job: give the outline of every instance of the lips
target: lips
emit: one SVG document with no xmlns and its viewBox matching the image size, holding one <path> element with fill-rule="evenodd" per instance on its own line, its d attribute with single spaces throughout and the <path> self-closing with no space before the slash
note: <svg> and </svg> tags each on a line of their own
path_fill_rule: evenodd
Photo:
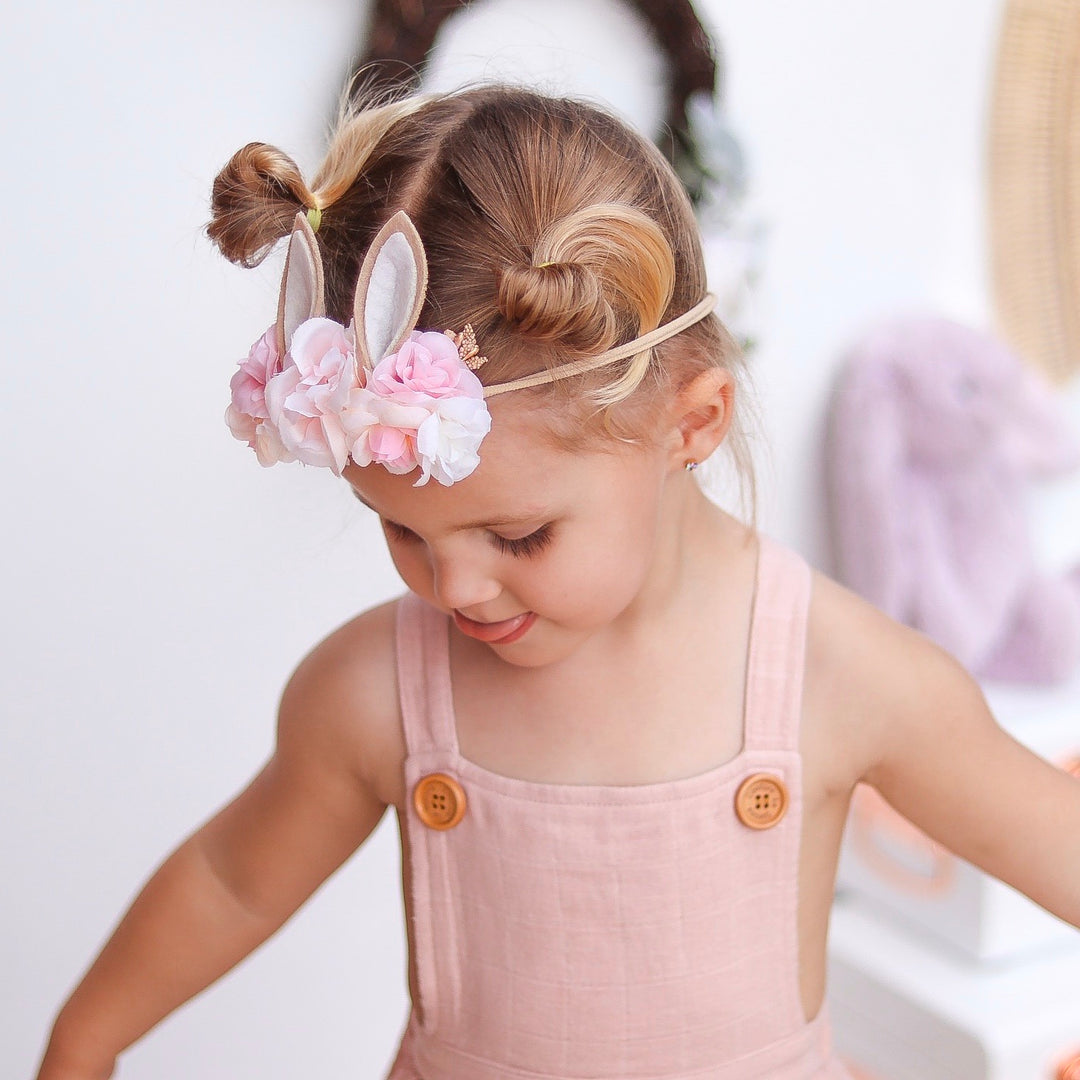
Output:
<svg viewBox="0 0 1080 1080">
<path fill-rule="evenodd" d="M 535 612 L 526 612 L 510 619 L 497 622 L 484 623 L 469 619 L 456 610 L 453 614 L 456 625 L 461 632 L 478 640 L 491 644 L 510 644 L 520 639 L 529 629 L 537 618 Z"/>
</svg>

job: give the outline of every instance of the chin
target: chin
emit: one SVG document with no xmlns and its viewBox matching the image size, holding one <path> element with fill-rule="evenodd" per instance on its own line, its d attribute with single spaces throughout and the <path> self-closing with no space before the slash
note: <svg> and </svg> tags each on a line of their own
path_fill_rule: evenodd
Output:
<svg viewBox="0 0 1080 1080">
<path fill-rule="evenodd" d="M 523 650 L 518 650 L 510 648 L 502 649 L 493 645 L 492 649 L 501 660 L 511 666 L 524 669 L 538 669 L 556 664 L 565 659 L 573 653 L 574 648 L 570 647 L 558 652 L 553 652 L 549 650 L 534 650 L 528 653 Z"/>
<path fill-rule="evenodd" d="M 590 636 L 590 631 L 559 629 L 553 634 L 541 634 L 534 638 L 533 633 L 538 629 L 547 630 L 552 624 L 541 625 L 540 620 L 526 636 L 519 641 L 507 646 L 487 645 L 501 660 L 512 666 L 523 668 L 539 668 L 559 663 L 574 654 Z"/>
</svg>

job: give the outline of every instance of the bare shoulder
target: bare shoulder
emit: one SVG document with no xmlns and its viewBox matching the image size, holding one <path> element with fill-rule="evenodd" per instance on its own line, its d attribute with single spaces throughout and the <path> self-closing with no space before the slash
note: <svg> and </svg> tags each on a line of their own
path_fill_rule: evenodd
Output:
<svg viewBox="0 0 1080 1080">
<path fill-rule="evenodd" d="M 1080 814 L 1080 786 L 1071 776 L 1036 756 L 999 726 L 977 681 L 952 655 L 922 634 L 899 623 L 825 575 L 815 572 L 807 636 L 806 701 L 817 722 L 810 736 L 816 757 L 826 762 L 830 785 L 849 789 L 859 780 L 871 784 L 902 814 L 951 851 L 1010 884 L 1069 921 L 1080 924 Z"/>
<path fill-rule="evenodd" d="M 813 737 L 829 741 L 829 757 L 836 764 L 831 776 L 836 787 L 850 790 L 859 781 L 874 783 L 883 780 L 881 770 L 889 755 L 890 748 L 906 724 L 918 723 L 930 701 L 937 703 L 932 711 L 951 699 L 955 708 L 970 709 L 982 695 L 978 685 L 953 657 L 919 632 L 892 619 L 873 604 L 821 572 L 814 570 L 807 630 L 804 702 L 820 721 Z"/>
<path fill-rule="evenodd" d="M 956 713 L 968 727 L 997 727 L 985 704 L 981 687 L 957 659 L 922 633 L 891 618 L 878 607 L 820 571 L 814 569 L 807 631 L 806 694 L 821 719 L 821 734 L 832 744 L 829 753 L 836 763 L 836 782 L 849 789 L 861 781 L 876 786 L 887 798 L 897 753 L 927 727 L 957 729 Z"/>
<path fill-rule="evenodd" d="M 402 763 L 405 753 L 397 691 L 395 636 L 397 601 L 392 601 L 362 613 L 329 634 L 304 657 L 291 676 L 282 695 L 278 725 L 278 746 L 293 744 L 303 754 L 325 756 L 377 794 L 385 804 L 398 801 Z"/>
</svg>

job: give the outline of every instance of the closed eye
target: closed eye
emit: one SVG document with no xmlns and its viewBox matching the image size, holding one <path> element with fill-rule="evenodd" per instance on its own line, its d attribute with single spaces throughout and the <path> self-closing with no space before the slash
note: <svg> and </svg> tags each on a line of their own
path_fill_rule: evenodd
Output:
<svg viewBox="0 0 1080 1080">
<path fill-rule="evenodd" d="M 529 557 L 537 555 L 549 545 L 553 538 L 552 524 L 548 523 L 524 537 L 509 539 L 498 534 L 492 532 L 493 541 L 501 552 L 520 557 Z"/>
<path fill-rule="evenodd" d="M 493 532 L 489 534 L 492 542 L 500 552 L 518 557 L 531 557 L 537 555 L 549 545 L 553 538 L 553 525 L 549 523 L 521 538 L 508 538 Z M 404 542 L 414 542 L 420 540 L 419 536 L 411 530 L 393 521 L 383 518 L 383 527 L 390 538 Z"/>
</svg>

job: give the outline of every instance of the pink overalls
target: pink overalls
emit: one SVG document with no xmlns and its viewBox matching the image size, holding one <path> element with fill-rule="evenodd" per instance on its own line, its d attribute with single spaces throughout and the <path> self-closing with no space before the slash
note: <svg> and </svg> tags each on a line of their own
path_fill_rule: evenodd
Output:
<svg viewBox="0 0 1080 1080">
<path fill-rule="evenodd" d="M 405 766 L 409 805 L 403 822 L 410 842 L 414 947 L 423 1024 L 413 1009 L 388 1080 L 845 1080 L 850 1076 L 831 1052 L 827 1010 L 806 1024 L 799 997 L 797 950 L 797 881 L 802 802 L 798 737 L 810 572 L 801 556 L 762 534 L 750 638 L 743 749 L 736 758 L 697 776 L 642 786 L 581 786 L 528 782 L 495 774 L 461 757 L 457 747 L 448 662 L 448 618 L 410 593 L 398 606 L 399 681 L 408 755 Z M 737 812 L 736 795 L 745 779 L 763 774 L 766 789 L 778 778 L 787 802 L 781 817 L 765 827 L 749 827 Z M 775 812 L 776 787 L 764 801 L 764 822 Z"/>
</svg>

